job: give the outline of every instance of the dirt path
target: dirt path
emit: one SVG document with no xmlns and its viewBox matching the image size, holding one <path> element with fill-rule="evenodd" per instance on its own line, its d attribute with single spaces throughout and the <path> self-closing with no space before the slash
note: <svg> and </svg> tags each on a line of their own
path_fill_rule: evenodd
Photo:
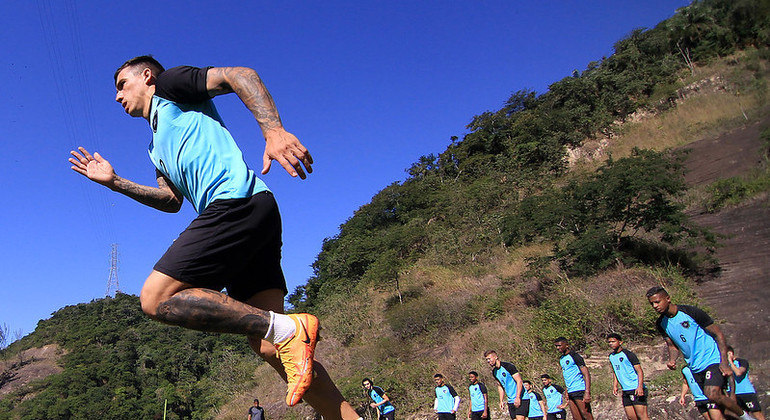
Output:
<svg viewBox="0 0 770 420">
<path fill-rule="evenodd" d="M 722 247 L 717 250 L 717 256 L 722 270 L 718 277 L 701 282 L 698 292 L 700 296 L 719 318 L 725 322 L 721 326 L 730 344 L 734 346 L 741 357 L 748 359 L 751 363 L 752 376 L 756 375 L 761 390 L 770 390 L 770 312 L 768 306 L 770 299 L 770 197 L 766 194 L 735 207 L 724 209 L 714 214 L 693 215 L 696 222 L 726 236 L 722 241 Z M 689 172 L 686 178 L 689 185 L 707 184 L 717 180 L 747 173 L 762 162 L 760 131 L 770 121 L 768 117 L 764 121 L 755 123 L 713 139 L 701 140 L 687 147 L 691 152 L 687 161 Z M 768 398 L 762 398 L 763 406 L 767 408 Z"/>
</svg>

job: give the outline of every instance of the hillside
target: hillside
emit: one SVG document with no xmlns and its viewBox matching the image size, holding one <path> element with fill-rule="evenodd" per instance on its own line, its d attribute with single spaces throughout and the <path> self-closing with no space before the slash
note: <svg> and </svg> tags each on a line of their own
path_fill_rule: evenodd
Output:
<svg viewBox="0 0 770 420">
<path fill-rule="evenodd" d="M 593 392 L 599 418 L 621 418 L 620 404 L 610 395 L 611 376 L 606 360 L 605 334 L 618 331 L 643 362 L 652 396 L 651 415 L 657 419 L 695 418 L 671 400 L 679 385 L 677 375 L 665 369 L 662 340 L 656 337 L 644 293 L 651 285 L 665 284 L 676 301 L 702 305 L 722 323 L 732 344 L 752 363 L 753 377 L 761 390 L 770 387 L 766 326 L 768 217 L 768 155 L 767 80 L 770 73 L 770 6 L 764 1 L 699 0 L 654 28 L 634 31 L 614 45 L 615 53 L 551 85 L 548 92 L 515 91 L 500 109 L 473 117 L 468 134 L 453 141 L 444 152 L 422 157 L 407 170 L 407 180 L 386 186 L 324 242 L 311 279 L 287 297 L 296 310 L 310 311 L 320 316 L 325 333 L 317 353 L 346 396 L 365 418 L 370 418 L 359 381 L 370 376 L 393 399 L 401 418 L 432 418 L 432 375 L 440 371 L 465 399 L 466 372 L 476 369 L 496 400 L 493 380 L 480 354 L 494 348 L 504 360 L 514 362 L 533 383 L 544 372 L 560 379 L 552 340 L 566 335 L 585 357 L 594 375 Z M 282 404 L 284 386 L 268 366 L 258 363 L 240 338 L 184 331 L 148 321 L 141 313 L 135 296 L 122 295 L 61 309 L 29 335 L 4 351 L 4 381 L 0 382 L 0 415 L 23 419 L 52 418 L 89 418 L 108 413 L 129 418 L 158 418 L 167 399 L 171 418 L 241 419 L 256 395 L 271 418 L 311 418 L 314 414 L 306 404 L 290 410 Z M 40 366 L 39 373 L 22 372 Z"/>
</svg>

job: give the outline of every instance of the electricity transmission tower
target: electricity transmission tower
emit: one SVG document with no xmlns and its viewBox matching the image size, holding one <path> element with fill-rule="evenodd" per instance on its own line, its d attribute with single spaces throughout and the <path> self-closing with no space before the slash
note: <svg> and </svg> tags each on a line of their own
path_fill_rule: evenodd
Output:
<svg viewBox="0 0 770 420">
<path fill-rule="evenodd" d="M 110 260 L 110 264 L 109 277 L 108 276 L 106 295 L 104 296 L 110 296 L 111 292 L 119 292 L 118 267 L 118 244 L 114 242 L 111 246 Z"/>
</svg>

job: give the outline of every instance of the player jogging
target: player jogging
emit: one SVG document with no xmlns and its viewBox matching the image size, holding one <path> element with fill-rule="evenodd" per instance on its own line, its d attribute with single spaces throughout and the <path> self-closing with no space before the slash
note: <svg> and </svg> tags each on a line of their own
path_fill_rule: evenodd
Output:
<svg viewBox="0 0 770 420">
<path fill-rule="evenodd" d="M 468 419 L 474 420 L 489 419 L 488 400 L 488 394 L 486 386 L 478 380 L 478 373 L 474 371 L 468 372 L 470 402 L 468 412 Z"/>
<path fill-rule="evenodd" d="M 748 360 L 740 358 L 736 358 L 734 347 L 727 346 L 728 359 L 731 364 L 730 366 L 734 374 L 735 384 L 734 396 L 741 407 L 746 411 L 750 412 L 752 416 L 759 420 L 765 420 L 765 417 L 761 410 L 755 389 L 749 378 L 749 370 L 750 366 Z"/>
<path fill-rule="evenodd" d="M 723 420 L 724 416 L 716 404 L 708 400 L 702 391 L 692 375 L 692 372 L 688 366 L 684 366 L 682 369 L 683 381 L 679 402 L 684 408 L 686 405 L 686 400 L 685 398 L 688 390 L 692 393 L 694 402 L 697 410 L 702 415 L 705 420 Z"/>
<path fill-rule="evenodd" d="M 568 402 L 572 415 L 575 420 L 593 420 L 592 410 L 590 405 L 591 397 L 590 390 L 591 378 L 587 367 L 582 357 L 576 352 L 572 350 L 568 340 L 564 337 L 560 337 L 553 341 L 557 349 L 561 355 L 559 360 L 568 394 Z"/>
<path fill-rule="evenodd" d="M 649 289 L 646 295 L 651 306 L 660 315 L 656 323 L 657 329 L 666 339 L 669 359 L 667 365 L 669 369 L 676 369 L 676 361 L 681 351 L 696 381 L 708 399 L 714 402 L 720 407 L 738 414 L 743 420 L 754 419 L 751 415 L 745 412 L 738 404 L 723 393 L 722 388 L 725 383 L 725 376 L 732 375 L 724 336 L 720 329 L 706 313 L 694 306 L 673 304 L 669 295 L 664 288 L 657 286 Z"/>
<path fill-rule="evenodd" d="M 140 298 L 142 309 L 149 317 L 164 323 L 204 331 L 246 335 L 253 349 L 271 365 L 288 383 L 286 402 L 290 407 L 304 399 L 327 419 L 357 419 L 358 415 L 344 399 L 321 365 L 312 363 L 319 324 L 314 316 L 306 314 L 282 315 L 286 285 L 280 264 L 281 246 L 281 222 L 276 202 L 268 188 L 245 163 L 242 154 L 218 113 L 211 98 L 234 91 L 255 117 L 266 140 L 262 173 L 269 171 L 272 160 L 276 160 L 293 176 L 306 177 L 302 167 L 310 173 L 313 158 L 297 138 L 284 129 L 272 98 L 255 71 L 244 67 L 177 67 L 167 70 L 151 56 L 140 56 L 127 61 L 114 74 L 117 100 L 129 116 L 145 118 L 153 134 L 148 153 L 156 169 L 157 188 L 141 185 L 118 176 L 111 164 L 98 153 L 91 154 L 84 148 L 71 152 L 72 169 L 94 181 L 148 206 L 167 212 L 178 212 L 186 197 L 199 215 L 173 243 L 157 263 L 142 287 Z"/>
<path fill-rule="evenodd" d="M 565 389 L 558 385 L 552 383 L 552 378 L 547 374 L 542 374 L 541 379 L 543 387 L 543 392 L 547 407 L 546 420 L 565 420 L 567 417 L 565 409 L 568 404 L 563 397 L 565 393 Z"/>
<path fill-rule="evenodd" d="M 498 382 L 499 403 L 500 409 L 505 411 L 506 402 L 510 418 L 516 420 L 521 420 L 525 419 L 529 412 L 529 400 L 523 398 L 524 390 L 521 375 L 515 366 L 511 363 L 501 361 L 495 351 L 489 350 L 484 353 L 485 360 L 492 368 L 492 374 Z"/>
<path fill-rule="evenodd" d="M 379 414 L 379 420 L 394 420 L 395 416 L 395 408 L 391 403 L 389 398 L 382 388 L 373 385 L 372 379 L 366 378 L 362 380 L 362 385 L 366 390 L 368 395 L 373 401 L 369 406 L 377 409 Z"/>
<path fill-rule="evenodd" d="M 626 414 L 629 420 L 649 420 L 647 409 L 647 391 L 644 385 L 644 376 L 643 371 L 636 355 L 632 352 L 622 347 L 622 340 L 620 335 L 615 333 L 610 333 L 607 338 L 608 345 L 613 350 L 608 357 L 614 373 L 613 384 L 613 395 L 618 396 L 622 392 L 622 403 Z"/>
<path fill-rule="evenodd" d="M 434 377 L 435 389 L 434 410 L 438 415 L 438 420 L 455 420 L 457 411 L 460 403 L 460 398 L 452 386 L 445 383 L 443 375 L 439 374 L 435 374 Z"/>
<path fill-rule="evenodd" d="M 540 395 L 536 391 L 530 381 L 524 379 L 523 385 L 526 392 L 526 396 L 529 400 L 529 405 L 528 420 L 544 420 L 544 414 L 547 410 L 545 402 Z"/>
</svg>

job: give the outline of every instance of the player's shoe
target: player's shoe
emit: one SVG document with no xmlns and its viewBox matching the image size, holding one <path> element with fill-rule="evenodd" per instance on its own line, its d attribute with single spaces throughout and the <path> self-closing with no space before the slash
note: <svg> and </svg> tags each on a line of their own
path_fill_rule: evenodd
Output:
<svg viewBox="0 0 770 420">
<path fill-rule="evenodd" d="M 309 314 L 290 314 L 289 316 L 295 323 L 296 330 L 294 335 L 283 341 L 275 344 L 278 357 L 282 364 L 287 375 L 288 389 L 286 400 L 287 405 L 293 406 L 299 403 L 312 382 L 313 376 L 313 360 L 315 347 L 317 342 L 319 325 L 316 317 Z"/>
</svg>

